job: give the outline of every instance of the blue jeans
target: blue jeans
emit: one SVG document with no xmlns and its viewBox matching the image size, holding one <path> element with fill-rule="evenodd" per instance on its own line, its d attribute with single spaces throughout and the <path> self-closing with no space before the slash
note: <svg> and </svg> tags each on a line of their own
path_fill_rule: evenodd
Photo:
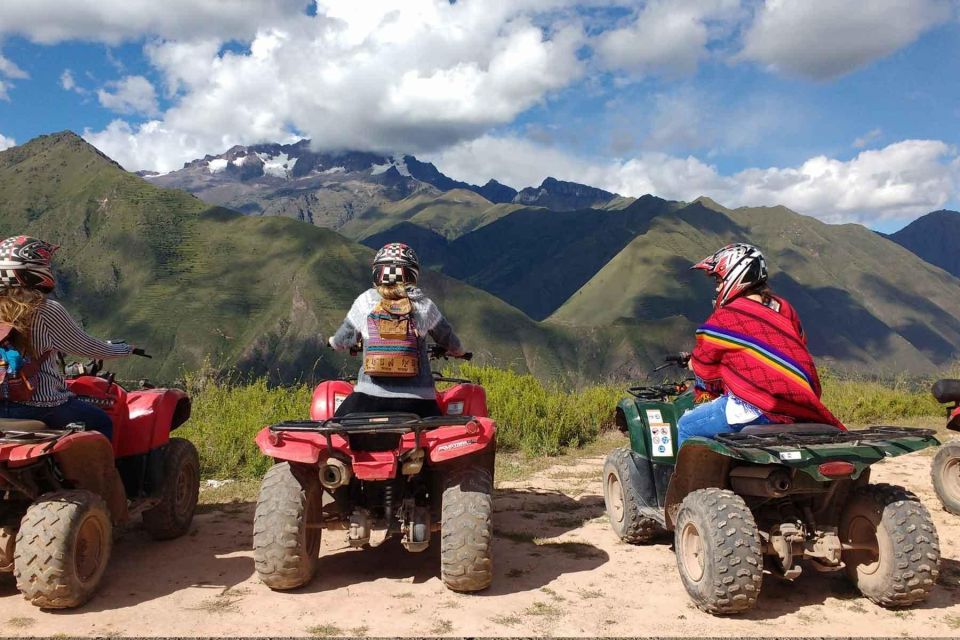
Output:
<svg viewBox="0 0 960 640">
<path fill-rule="evenodd" d="M 49 407 L 35 406 L 18 403 L 0 401 L 0 412 L 5 418 L 39 420 L 54 428 L 62 428 L 73 422 L 83 423 L 87 430 L 96 430 L 112 440 L 112 420 L 106 412 L 99 408 L 75 397 L 71 397 L 68 401 L 60 405 Z"/>
<path fill-rule="evenodd" d="M 769 424 L 770 420 L 762 415 L 752 422 L 735 425 L 730 425 L 727 420 L 726 413 L 727 396 L 721 396 L 720 398 L 698 405 L 679 418 L 678 425 L 678 448 L 689 437 L 698 436 L 711 438 L 722 433 L 736 432 L 749 425 L 764 424 Z"/>
</svg>

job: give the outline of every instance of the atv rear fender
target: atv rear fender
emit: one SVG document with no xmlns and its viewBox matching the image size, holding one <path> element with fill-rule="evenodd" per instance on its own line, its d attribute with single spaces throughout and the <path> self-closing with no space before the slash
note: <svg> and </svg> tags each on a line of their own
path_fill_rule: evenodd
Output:
<svg viewBox="0 0 960 640">
<path fill-rule="evenodd" d="M 166 444 L 169 440 L 170 433 L 188 420 L 191 413 L 191 401 L 186 392 L 178 389 L 150 389 L 131 392 L 126 396 L 129 409 L 129 418 L 126 428 L 118 429 L 116 448 L 116 457 L 122 457 L 146 453 Z"/>
<path fill-rule="evenodd" d="M 458 458 L 464 458 L 495 447 L 496 425 L 492 419 L 479 417 L 472 420 L 476 427 L 475 433 L 463 425 L 446 426 L 423 432 L 420 437 L 420 445 L 427 453 L 431 463 L 439 464 Z M 290 432 L 272 432 L 269 427 L 265 427 L 256 435 L 256 443 L 264 454 L 275 459 L 315 466 L 329 456 L 326 435 L 302 431 Z M 350 458 L 354 473 L 360 479 L 375 480 L 396 477 L 396 454 L 402 454 L 415 449 L 414 433 L 403 434 L 397 451 L 377 452 L 353 451 L 344 437 L 335 434 L 331 436 L 331 443 L 338 456 Z"/>
</svg>

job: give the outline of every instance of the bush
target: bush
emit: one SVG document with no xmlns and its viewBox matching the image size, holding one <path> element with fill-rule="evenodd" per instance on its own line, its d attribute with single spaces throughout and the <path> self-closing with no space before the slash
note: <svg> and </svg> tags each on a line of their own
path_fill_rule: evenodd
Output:
<svg viewBox="0 0 960 640">
<path fill-rule="evenodd" d="M 883 382 L 874 380 L 849 378 L 841 379 L 828 375 L 822 380 L 823 392 L 823 402 L 841 421 L 855 425 L 875 424 L 886 421 L 943 415 L 943 408 L 935 401 L 930 392 L 930 383 L 923 381 L 909 381 L 905 379 L 898 379 L 892 382 Z"/>
<path fill-rule="evenodd" d="M 468 378 L 485 387 L 489 413 L 498 423 L 498 447 L 502 450 L 515 450 L 531 456 L 560 454 L 565 448 L 581 446 L 595 439 L 602 429 L 613 427 L 616 403 L 625 395 L 620 386 L 591 386 L 579 390 L 564 388 L 557 383 L 545 384 L 531 375 L 495 368 L 463 364 L 451 374 Z"/>
<path fill-rule="evenodd" d="M 557 382 L 545 383 L 528 374 L 465 363 L 446 371 L 449 375 L 466 377 L 486 387 L 489 413 L 498 423 L 498 446 L 501 451 L 517 451 L 529 456 L 557 455 L 568 448 L 582 446 L 594 440 L 602 430 L 612 428 L 616 404 L 625 394 L 622 385 L 604 384 L 575 389 L 564 387 Z M 217 380 L 206 374 L 187 381 L 193 400 L 193 417 L 177 434 L 192 440 L 200 451 L 202 472 L 205 477 L 228 478 L 260 478 L 271 464 L 270 459 L 262 455 L 254 442 L 255 435 L 264 425 L 284 420 L 306 418 L 313 389 L 306 386 L 270 387 L 265 379 L 249 381 Z M 827 374 L 823 381 L 825 404 L 843 421 L 853 425 L 876 424 L 884 421 L 942 415 L 943 410 L 931 397 L 928 383 L 902 380 L 890 383 L 860 379 L 842 379 Z"/>
<path fill-rule="evenodd" d="M 204 477 L 225 478 L 260 478 L 273 462 L 260 452 L 254 441 L 256 433 L 265 425 L 285 420 L 303 418 L 308 415 L 312 390 L 305 386 L 270 388 L 264 378 L 247 383 L 217 382 L 211 379 L 194 380 L 189 384 L 193 402 L 192 418 L 175 434 L 189 439 L 198 447 L 201 461 L 201 472 Z"/>
</svg>

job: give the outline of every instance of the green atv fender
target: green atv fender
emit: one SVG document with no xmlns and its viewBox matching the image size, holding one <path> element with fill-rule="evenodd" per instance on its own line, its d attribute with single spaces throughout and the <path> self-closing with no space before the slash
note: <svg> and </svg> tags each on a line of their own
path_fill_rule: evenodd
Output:
<svg viewBox="0 0 960 640">
<path fill-rule="evenodd" d="M 857 480 L 873 463 L 939 445 L 939 441 L 929 434 L 870 442 L 793 446 L 789 445 L 768 447 L 733 447 L 709 438 L 693 437 L 686 440 L 678 452 L 676 467 L 668 485 L 664 517 L 670 530 L 681 502 L 690 492 L 709 487 L 727 488 L 726 481 L 734 461 L 756 465 L 775 465 L 790 468 L 806 475 L 818 482 L 830 482 L 835 479 L 823 475 L 819 466 L 825 463 L 841 461 L 850 463 L 855 470 L 845 478 Z"/>
</svg>

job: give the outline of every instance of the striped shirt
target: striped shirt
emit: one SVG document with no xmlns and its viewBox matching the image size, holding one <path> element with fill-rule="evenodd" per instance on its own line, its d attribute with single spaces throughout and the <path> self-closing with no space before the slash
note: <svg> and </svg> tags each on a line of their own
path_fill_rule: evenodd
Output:
<svg viewBox="0 0 960 640">
<path fill-rule="evenodd" d="M 68 401 L 72 394 L 68 391 L 63 373 L 58 362 L 57 352 L 90 358 L 103 359 L 115 358 L 129 355 L 132 351 L 132 346 L 125 344 L 112 344 L 89 336 L 69 314 L 61 304 L 51 299 L 45 299 L 38 308 L 31 324 L 31 342 L 35 353 L 39 356 L 50 350 L 50 355 L 44 362 L 34 381 L 35 390 L 31 400 L 22 404 L 49 407 L 58 406 Z"/>
</svg>

